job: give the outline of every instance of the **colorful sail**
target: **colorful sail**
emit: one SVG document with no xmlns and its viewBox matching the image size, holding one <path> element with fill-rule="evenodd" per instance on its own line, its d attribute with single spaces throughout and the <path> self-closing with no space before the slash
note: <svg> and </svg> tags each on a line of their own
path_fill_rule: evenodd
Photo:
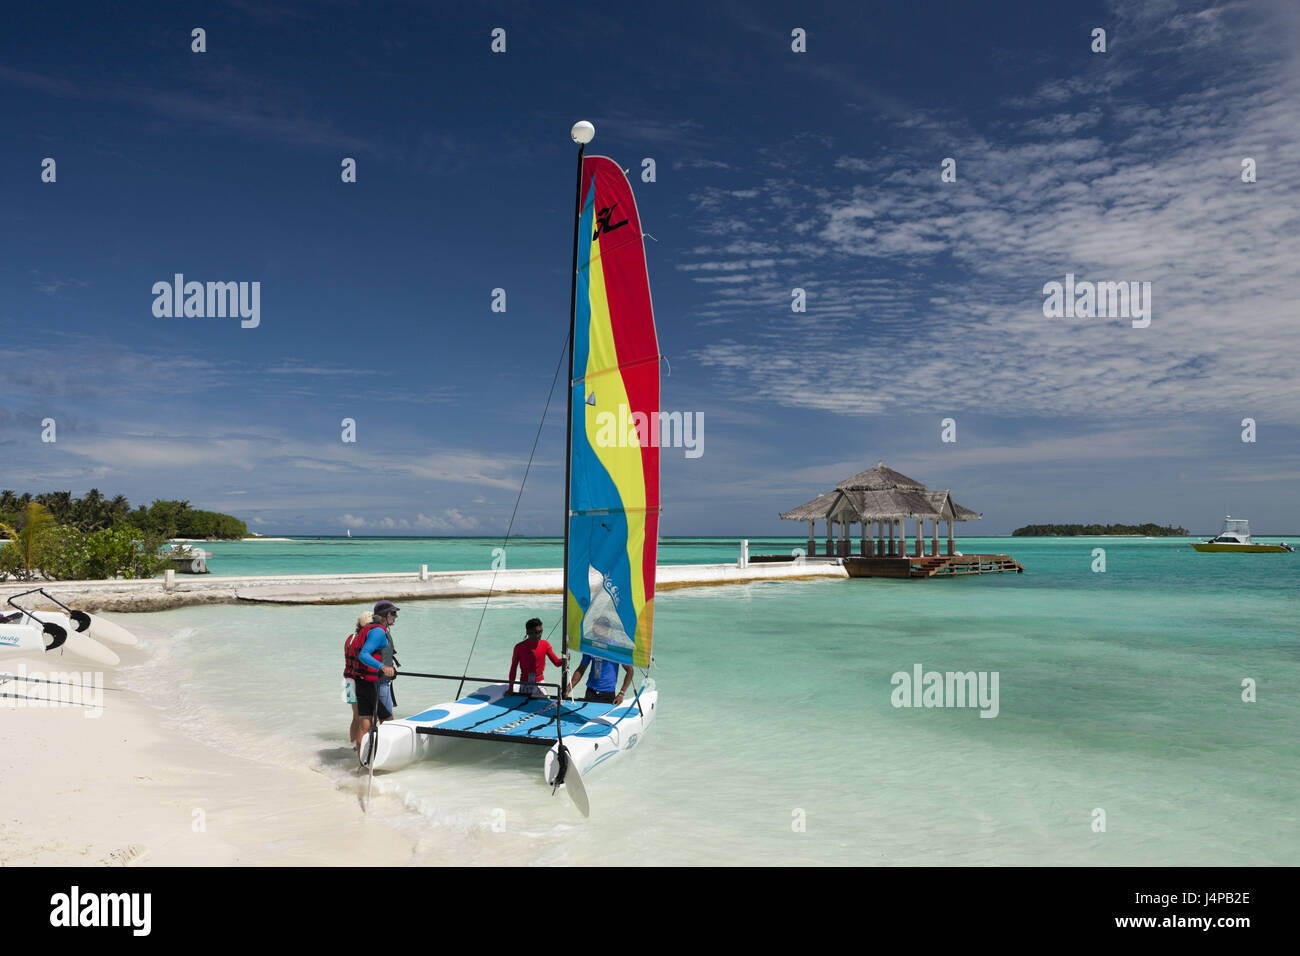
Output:
<svg viewBox="0 0 1300 956">
<path fill-rule="evenodd" d="M 608 157 L 594 156 L 583 159 L 573 354 L 568 582 L 568 647 L 619 663 L 650 666 L 659 508 L 659 353 L 652 309 L 641 226 L 630 184 L 621 169 Z"/>
</svg>

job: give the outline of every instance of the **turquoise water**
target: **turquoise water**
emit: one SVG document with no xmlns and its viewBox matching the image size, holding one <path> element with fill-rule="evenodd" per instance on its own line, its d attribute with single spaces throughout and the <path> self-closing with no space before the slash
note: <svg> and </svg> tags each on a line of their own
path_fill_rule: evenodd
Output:
<svg viewBox="0 0 1300 956">
<path fill-rule="evenodd" d="M 659 719 L 635 751 L 586 778 L 594 814 L 585 822 L 541 781 L 541 749 L 458 741 L 445 756 L 378 779 L 377 814 L 411 835 L 417 862 L 841 864 L 1300 864 L 1299 635 L 1300 555 L 1199 555 L 1180 539 L 962 539 L 961 550 L 1010 552 L 1028 573 L 919 581 L 860 580 L 771 583 L 665 591 L 658 595 L 654 676 L 660 691 Z M 127 683 L 163 696 L 186 732 L 256 760 L 314 765 L 344 788 L 361 787 L 345 737 L 350 711 L 339 699 L 341 645 L 360 607 L 208 606 L 124 618 L 169 635 L 149 645 L 154 660 L 126 671 Z M 479 600 L 405 602 L 395 635 L 401 661 L 410 670 L 460 673 L 483 608 Z M 984 719 L 974 707 L 894 708 L 891 677 L 920 663 L 924 670 L 998 672 L 998 716 Z M 502 674 L 527 616 L 558 620 L 558 596 L 494 598 L 473 655 L 470 674 Z M 455 687 L 408 677 L 397 682 L 399 716 L 449 698 Z M 487 544 L 422 540 L 419 562 L 435 567 Z M 735 556 L 735 540 L 672 544 L 709 562 Z M 1093 572 L 1094 548 L 1105 548 L 1106 572 Z M 545 541 L 537 545 L 538 566 L 555 562 Z M 1242 702 L 1242 681 L 1255 682 L 1257 701 Z M 1105 832 L 1093 831 L 1097 810 L 1105 812 Z"/>
<path fill-rule="evenodd" d="M 413 572 L 426 563 L 431 571 L 489 569 L 502 558 L 506 568 L 559 567 L 562 563 L 562 538 L 515 538 L 503 550 L 501 538 L 429 538 L 357 537 L 198 543 L 198 547 L 213 552 L 207 566 L 214 575 Z M 675 538 L 660 540 L 659 564 L 685 564 L 735 562 L 739 552 L 739 538 Z M 802 540 L 779 538 L 751 539 L 751 553 L 790 553 L 792 548 L 805 546 Z"/>
</svg>

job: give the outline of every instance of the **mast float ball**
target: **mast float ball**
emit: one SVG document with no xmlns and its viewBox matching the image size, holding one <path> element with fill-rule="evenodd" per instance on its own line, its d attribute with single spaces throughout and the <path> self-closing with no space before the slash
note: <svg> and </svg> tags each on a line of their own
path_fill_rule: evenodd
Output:
<svg viewBox="0 0 1300 956">
<path fill-rule="evenodd" d="M 594 138 L 595 132 L 594 125 L 587 121 L 579 121 L 572 126 L 571 135 L 574 142 L 585 145 L 590 142 Z"/>
</svg>

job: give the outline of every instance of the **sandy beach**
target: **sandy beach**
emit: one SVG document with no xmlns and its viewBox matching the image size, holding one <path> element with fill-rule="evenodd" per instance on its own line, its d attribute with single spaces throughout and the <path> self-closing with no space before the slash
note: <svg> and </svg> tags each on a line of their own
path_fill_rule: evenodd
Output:
<svg viewBox="0 0 1300 956">
<path fill-rule="evenodd" d="M 0 819 L 0 866 L 124 865 L 343 865 L 355 862 L 355 848 L 364 842 L 370 864 L 403 865 L 411 860 L 412 846 L 391 827 L 365 816 L 357 796 L 310 769 L 280 766 L 231 757 L 165 726 L 160 711 L 137 694 L 117 689 L 116 668 L 103 673 L 102 708 L 67 703 L 51 707 L 46 696 L 55 685 L 11 679 L 0 685 L 0 717 L 5 741 L 0 761 L 6 808 Z M 60 659 L 6 658 L 0 673 L 61 680 L 88 667 L 67 656 Z M 144 651 L 123 647 L 123 665 L 142 659 Z M 64 702 L 81 695 L 59 685 Z"/>
</svg>

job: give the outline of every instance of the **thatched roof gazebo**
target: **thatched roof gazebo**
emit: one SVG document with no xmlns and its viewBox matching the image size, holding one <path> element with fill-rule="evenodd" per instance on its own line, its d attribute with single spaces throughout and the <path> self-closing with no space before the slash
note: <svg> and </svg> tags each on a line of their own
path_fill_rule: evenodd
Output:
<svg viewBox="0 0 1300 956">
<path fill-rule="evenodd" d="M 864 557 L 906 557 L 908 550 L 906 522 L 912 518 L 915 529 L 915 557 L 926 556 L 924 521 L 931 521 L 931 555 L 939 556 L 939 522 L 946 522 L 948 555 L 954 555 L 954 523 L 978 519 L 982 514 L 954 503 L 948 490 L 930 491 L 922 484 L 883 465 L 883 460 L 875 467 L 859 473 L 837 484 L 835 489 L 780 515 L 780 519 L 808 521 L 808 556 L 817 555 L 815 521 L 826 520 L 826 556 L 851 556 L 851 526 L 860 525 L 860 555 Z"/>
</svg>

